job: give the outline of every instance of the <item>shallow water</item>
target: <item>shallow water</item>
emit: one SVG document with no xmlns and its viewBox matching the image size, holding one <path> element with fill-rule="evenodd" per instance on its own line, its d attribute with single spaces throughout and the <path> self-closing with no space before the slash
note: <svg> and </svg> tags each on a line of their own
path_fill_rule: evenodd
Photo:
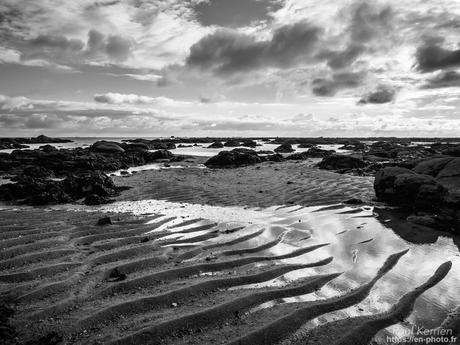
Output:
<svg viewBox="0 0 460 345">
<path fill-rule="evenodd" d="M 178 217 L 173 223 L 167 224 L 165 228 L 184 219 L 204 218 L 206 222 L 219 222 L 221 227 L 231 228 L 240 225 L 250 226 L 244 231 L 252 232 L 265 228 L 262 235 L 238 245 L 238 248 L 253 247 L 263 244 L 276 238 L 282 233 L 287 231 L 281 243 L 264 252 L 259 252 L 255 255 L 281 255 L 302 247 L 323 243 L 331 244 L 316 251 L 282 262 L 293 264 L 317 261 L 331 256 L 335 259 L 327 266 L 294 271 L 271 281 L 256 286 L 272 285 L 281 286 L 288 282 L 313 274 L 343 272 L 341 276 L 313 294 L 291 298 L 267 304 L 315 300 L 340 295 L 370 280 L 375 274 L 389 255 L 403 250 L 409 249 L 396 266 L 376 284 L 369 297 L 357 305 L 340 311 L 324 315 L 312 321 L 313 325 L 348 316 L 372 314 L 388 310 L 403 295 L 424 282 L 436 269 L 442 263 L 449 260 L 453 263 L 452 269 L 445 279 L 422 295 L 417 301 L 414 311 L 406 322 L 389 328 L 390 333 L 397 335 L 413 325 L 431 328 L 438 326 L 450 311 L 460 304 L 460 296 L 458 292 L 460 285 L 460 238 L 445 234 L 432 232 L 420 233 L 397 220 L 397 215 L 387 210 L 380 210 L 369 206 L 351 207 L 340 205 L 330 205 L 326 207 L 276 206 L 263 209 L 236 207 L 219 207 L 181 203 L 174 203 L 158 200 L 119 202 L 100 208 L 106 211 L 124 212 L 129 211 L 139 214 L 161 213 L 167 217 Z M 213 240 L 202 242 L 208 244 L 217 240 Z"/>
</svg>

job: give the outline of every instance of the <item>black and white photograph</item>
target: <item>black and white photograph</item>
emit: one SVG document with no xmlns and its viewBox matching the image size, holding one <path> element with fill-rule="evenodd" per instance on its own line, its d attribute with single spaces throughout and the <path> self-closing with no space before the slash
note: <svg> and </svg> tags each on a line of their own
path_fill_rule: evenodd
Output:
<svg viewBox="0 0 460 345">
<path fill-rule="evenodd" d="M 327 345 L 460 344 L 460 0 L 0 0 L 0 345 Z"/>
</svg>

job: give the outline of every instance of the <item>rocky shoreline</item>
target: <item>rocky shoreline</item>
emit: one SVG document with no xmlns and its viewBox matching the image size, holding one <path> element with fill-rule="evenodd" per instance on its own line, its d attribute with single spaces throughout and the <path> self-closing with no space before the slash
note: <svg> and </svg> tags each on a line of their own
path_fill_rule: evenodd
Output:
<svg viewBox="0 0 460 345">
<path fill-rule="evenodd" d="M 224 148 L 218 154 L 206 160 L 203 164 L 212 170 L 219 169 L 239 168 L 264 163 L 298 162 L 321 158 L 317 168 L 342 174 L 375 177 L 374 186 L 376 200 L 398 207 L 410 213 L 408 220 L 419 225 L 438 228 L 456 233 L 460 232 L 460 145 L 445 143 L 436 143 L 428 145 L 412 145 L 406 140 L 377 141 L 369 144 L 359 140 L 337 140 L 335 144 L 344 144 L 338 149 L 349 151 L 346 155 L 318 147 L 318 143 L 333 143 L 331 138 L 319 138 L 310 141 L 281 138 L 263 141 L 272 144 L 280 144 L 273 151 L 257 150 L 258 143 L 253 139 L 217 138 L 204 138 L 199 143 L 194 142 L 192 146 L 198 146 L 210 142 L 209 148 Z M 58 149 L 48 144 L 34 150 L 15 150 L 11 153 L 0 153 L 0 174 L 9 178 L 13 183 L 0 185 L 0 200 L 21 204 L 40 205 L 74 202 L 82 202 L 88 205 L 96 205 L 110 202 L 127 187 L 118 187 L 106 173 L 152 163 L 169 163 L 181 161 L 188 157 L 174 155 L 167 149 L 175 149 L 178 143 L 191 142 L 181 138 L 164 139 L 137 139 L 121 142 L 99 141 L 86 148 Z M 19 144 L 28 140 L 58 142 L 59 139 L 40 136 L 34 139 L 15 140 Z M 293 145 L 308 149 L 297 153 Z"/>
<path fill-rule="evenodd" d="M 119 143 L 103 141 L 98 141 L 88 148 L 64 149 L 59 150 L 53 146 L 46 145 L 34 150 L 14 150 L 11 154 L 5 153 L 0 153 L 0 171 L 3 176 L 7 176 L 13 183 L 0 185 L 0 200 L 22 204 L 40 205 L 73 202 L 82 199 L 86 205 L 93 205 L 111 202 L 111 197 L 118 195 L 120 191 L 126 189 L 115 185 L 110 177 L 105 173 L 135 166 L 143 165 L 155 162 L 168 162 L 181 160 L 185 157 L 175 156 L 169 151 L 165 150 L 150 151 L 147 145 L 140 143 Z"/>
</svg>

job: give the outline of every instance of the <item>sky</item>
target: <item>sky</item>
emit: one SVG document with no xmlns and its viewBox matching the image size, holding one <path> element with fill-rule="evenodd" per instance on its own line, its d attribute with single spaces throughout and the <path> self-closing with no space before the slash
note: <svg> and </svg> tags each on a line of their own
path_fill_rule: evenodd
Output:
<svg viewBox="0 0 460 345">
<path fill-rule="evenodd" d="M 361 136 L 460 137 L 460 2 L 452 0 L 172 0 L 1 0 L 0 5 L 0 136 L 31 136 L 43 133 L 56 136 L 292 136 Z"/>
</svg>

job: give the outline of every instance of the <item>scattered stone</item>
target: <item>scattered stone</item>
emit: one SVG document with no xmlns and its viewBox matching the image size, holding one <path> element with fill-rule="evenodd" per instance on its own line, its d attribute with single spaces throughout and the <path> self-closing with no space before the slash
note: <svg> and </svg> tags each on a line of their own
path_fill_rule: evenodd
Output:
<svg viewBox="0 0 460 345">
<path fill-rule="evenodd" d="M 115 268 L 111 270 L 108 277 L 108 281 L 112 282 L 116 282 L 125 280 L 127 277 L 127 275 L 119 271 L 118 268 Z"/>
<path fill-rule="evenodd" d="M 335 155 L 335 154 L 324 158 L 321 162 L 318 163 L 318 166 L 320 169 L 333 170 L 351 169 L 364 168 L 367 164 L 361 159 L 353 156 L 345 155 Z"/>
<path fill-rule="evenodd" d="M 222 148 L 225 146 L 221 143 L 223 142 L 215 142 L 213 143 L 206 148 Z"/>
<path fill-rule="evenodd" d="M 287 153 L 294 152 L 295 150 L 292 146 L 291 144 L 286 143 L 282 144 L 273 150 L 276 152 L 279 153 Z"/>
<path fill-rule="evenodd" d="M 113 224 L 111 218 L 109 217 L 104 217 L 99 219 L 96 225 L 99 226 L 111 225 Z"/>
</svg>

